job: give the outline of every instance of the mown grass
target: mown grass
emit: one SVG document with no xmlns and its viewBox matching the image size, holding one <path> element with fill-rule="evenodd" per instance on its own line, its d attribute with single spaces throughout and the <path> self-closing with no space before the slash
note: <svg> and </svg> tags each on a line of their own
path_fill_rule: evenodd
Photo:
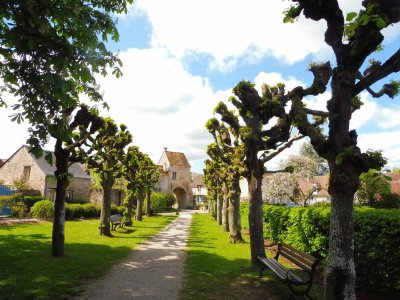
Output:
<svg viewBox="0 0 400 300">
<path fill-rule="evenodd" d="M 186 266 L 186 272 L 183 289 L 181 293 L 181 299 L 254 299 L 287 299 L 291 296 L 288 286 L 277 279 L 277 277 L 270 271 L 264 271 L 264 276 L 259 279 L 259 269 L 251 266 L 250 261 L 250 247 L 248 243 L 240 244 L 230 244 L 228 241 L 228 234 L 222 230 L 210 216 L 205 214 L 195 214 L 193 217 L 191 233 L 188 244 L 188 256 Z M 313 299 L 323 299 L 323 291 L 321 286 L 314 284 L 310 294 Z"/>
<path fill-rule="evenodd" d="M 67 221 L 65 228 L 65 257 L 55 258 L 51 256 L 51 242 L 52 222 L 43 222 L 36 224 L 0 225 L 0 299 L 65 299 L 77 294 L 79 285 L 88 280 L 99 276 L 114 264 L 127 256 L 130 250 L 162 229 L 176 217 L 174 216 L 158 216 L 148 218 L 144 217 L 142 222 L 134 221 L 134 225 L 125 229 L 120 228 L 113 232 L 113 237 L 99 236 L 98 231 L 99 220 Z"/>
</svg>

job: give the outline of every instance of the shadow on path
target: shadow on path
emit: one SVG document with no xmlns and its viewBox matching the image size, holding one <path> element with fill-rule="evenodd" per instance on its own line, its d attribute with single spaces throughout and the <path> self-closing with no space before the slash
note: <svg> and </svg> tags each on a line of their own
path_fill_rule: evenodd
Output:
<svg viewBox="0 0 400 300">
<path fill-rule="evenodd" d="M 126 260 L 116 265 L 103 277 L 82 287 L 83 293 L 75 299 L 167 299 L 171 300 L 179 298 L 179 292 L 181 288 L 186 256 L 185 248 L 187 244 L 189 228 L 190 228 L 192 211 L 181 211 L 179 217 L 149 241 L 144 244 L 132 252 Z"/>
</svg>

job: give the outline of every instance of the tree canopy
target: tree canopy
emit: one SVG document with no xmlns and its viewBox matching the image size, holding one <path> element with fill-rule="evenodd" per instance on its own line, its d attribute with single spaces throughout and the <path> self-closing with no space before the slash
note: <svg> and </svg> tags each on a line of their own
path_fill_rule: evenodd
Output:
<svg viewBox="0 0 400 300">
<path fill-rule="evenodd" d="M 65 1 L 41 0 L 24 1 L 20 0 L 1 0 L 0 9 L 1 14 L 0 25 L 0 76 L 3 81 L 0 97 L 0 106 L 5 104 L 1 93 L 8 92 L 16 97 L 17 103 L 13 104 L 14 114 L 11 120 L 19 122 L 26 118 L 31 125 L 29 143 L 34 154 L 38 156 L 42 155 L 41 146 L 47 142 L 49 136 L 66 140 L 72 133 L 68 125 L 68 119 L 71 113 L 80 103 L 79 97 L 84 94 L 92 101 L 102 101 L 102 97 L 93 74 L 97 73 L 105 75 L 111 70 L 118 78 L 121 74 L 119 67 L 122 63 L 114 54 L 106 49 L 105 42 L 110 38 L 116 41 L 120 38 L 114 21 L 110 13 L 121 13 L 127 11 L 127 4 L 134 0 Z"/>
</svg>

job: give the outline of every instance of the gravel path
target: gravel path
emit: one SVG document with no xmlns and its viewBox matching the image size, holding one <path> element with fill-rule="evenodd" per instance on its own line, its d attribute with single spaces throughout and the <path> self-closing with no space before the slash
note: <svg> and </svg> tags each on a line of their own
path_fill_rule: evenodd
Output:
<svg viewBox="0 0 400 300">
<path fill-rule="evenodd" d="M 186 256 L 186 248 L 191 219 L 193 211 L 180 211 L 179 217 L 170 224 L 162 231 L 137 249 L 133 251 L 127 259 L 109 270 L 103 277 L 83 286 L 83 293 L 75 299 L 94 299 L 98 300 L 105 299 L 166 299 L 170 300 L 179 299 L 179 292 L 181 288 Z"/>
</svg>

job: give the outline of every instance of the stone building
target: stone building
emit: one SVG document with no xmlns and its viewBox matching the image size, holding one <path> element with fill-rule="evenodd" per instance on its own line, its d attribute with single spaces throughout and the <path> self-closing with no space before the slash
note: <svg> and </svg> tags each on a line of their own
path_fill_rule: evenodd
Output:
<svg viewBox="0 0 400 300">
<path fill-rule="evenodd" d="M 55 164 L 51 165 L 42 157 L 38 159 L 32 154 L 29 151 L 29 146 L 23 145 L 8 159 L 4 163 L 0 168 L 0 181 L 4 181 L 4 185 L 13 186 L 15 180 L 23 179 L 25 182 L 31 189 L 39 191 L 43 198 L 53 200 L 55 199 L 56 185 L 56 179 L 54 175 L 55 169 Z M 89 201 L 90 195 L 90 177 L 85 171 L 83 165 L 76 163 L 70 166 L 69 171 L 73 176 L 67 189 L 67 199 L 71 201 L 76 200 Z M 55 161 L 54 153 L 53 155 L 53 161 Z"/>
<path fill-rule="evenodd" d="M 157 165 L 159 166 L 160 172 L 160 177 L 158 182 L 155 186 L 155 190 L 164 193 L 173 193 L 176 199 L 176 207 L 181 208 L 193 208 L 193 196 L 191 188 L 191 184 L 190 175 L 191 167 L 185 155 L 180 152 L 167 151 L 167 148 L 164 148 L 164 151 Z"/>
</svg>

